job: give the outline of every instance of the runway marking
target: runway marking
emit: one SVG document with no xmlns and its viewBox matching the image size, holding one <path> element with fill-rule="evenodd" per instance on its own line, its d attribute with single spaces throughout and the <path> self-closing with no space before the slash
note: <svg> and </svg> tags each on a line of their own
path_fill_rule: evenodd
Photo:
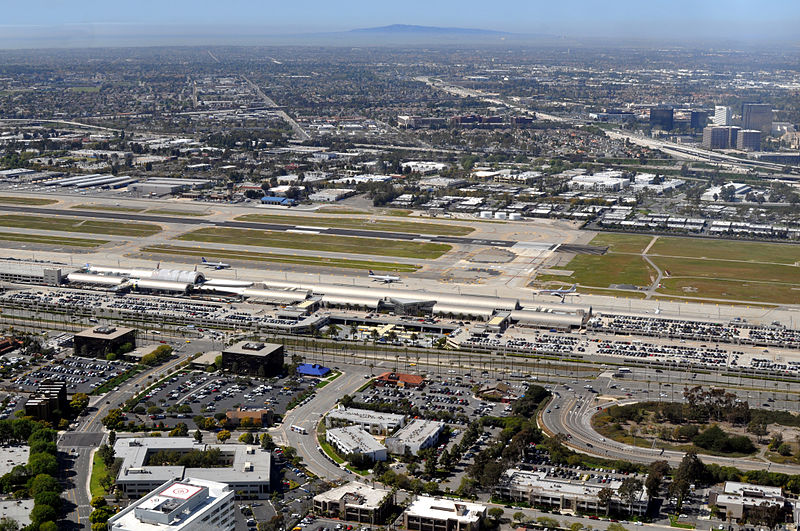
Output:
<svg viewBox="0 0 800 531">
<path fill-rule="evenodd" d="M 304 230 L 319 231 L 323 232 L 328 230 L 329 229 L 325 227 L 305 226 L 296 225 L 293 229 L 300 230 Z M 291 231 L 291 229 L 287 229 L 287 231 Z"/>
<path fill-rule="evenodd" d="M 320 231 L 306 230 L 291 229 L 287 229 L 285 232 L 291 233 L 306 234 L 313 234 L 317 235 L 320 234 Z"/>
</svg>

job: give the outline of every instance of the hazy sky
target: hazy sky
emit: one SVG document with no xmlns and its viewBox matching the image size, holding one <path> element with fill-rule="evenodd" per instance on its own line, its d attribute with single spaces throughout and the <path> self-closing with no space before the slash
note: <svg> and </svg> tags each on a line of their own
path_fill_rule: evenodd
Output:
<svg viewBox="0 0 800 531">
<path fill-rule="evenodd" d="M 682 37 L 742 40 L 760 39 L 800 41 L 800 0 L 416 0 L 297 0 L 293 1 L 197 0 L 4 0 L 0 23 L 0 33 L 3 26 L 68 27 L 72 25 L 177 25 L 190 27 L 215 26 L 222 28 L 244 26 L 273 34 L 344 30 L 400 23 L 426 25 L 468 27 L 501 30 L 518 33 L 545 33 L 579 37 L 583 36 Z"/>
</svg>

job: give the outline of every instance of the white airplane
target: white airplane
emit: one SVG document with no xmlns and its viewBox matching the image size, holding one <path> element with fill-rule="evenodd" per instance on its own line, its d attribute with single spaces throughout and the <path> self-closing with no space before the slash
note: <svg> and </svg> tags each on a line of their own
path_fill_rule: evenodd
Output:
<svg viewBox="0 0 800 531">
<path fill-rule="evenodd" d="M 207 261 L 204 257 L 201 257 L 201 261 L 202 265 L 204 265 L 208 267 L 212 267 L 217 270 L 222 269 L 226 269 L 231 267 L 230 264 L 222 262 L 211 262 Z"/>
<path fill-rule="evenodd" d="M 566 295 L 575 294 L 577 290 L 576 289 L 577 284 L 573 284 L 570 288 L 566 289 L 557 289 L 539 290 L 538 293 L 541 294 L 547 294 L 560 297 L 563 304 Z"/>
<path fill-rule="evenodd" d="M 400 277 L 391 275 L 377 275 L 371 270 L 369 270 L 369 278 L 375 281 L 379 281 L 385 283 L 400 282 Z"/>
</svg>

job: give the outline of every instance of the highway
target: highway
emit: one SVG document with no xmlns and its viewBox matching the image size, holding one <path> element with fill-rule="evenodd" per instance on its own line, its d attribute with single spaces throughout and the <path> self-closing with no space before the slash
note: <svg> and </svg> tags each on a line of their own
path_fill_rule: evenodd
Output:
<svg viewBox="0 0 800 531">
<path fill-rule="evenodd" d="M 320 452 L 317 437 L 316 428 L 322 416 L 330 410 L 343 395 L 353 393 L 367 381 L 362 374 L 356 371 L 345 372 L 331 383 L 322 388 L 318 389 L 313 399 L 304 405 L 296 407 L 286 414 L 281 425 L 270 431 L 277 444 L 291 446 L 295 448 L 308 470 L 319 477 L 331 480 L 349 475 L 346 471 L 330 461 Z M 304 428 L 307 433 L 303 434 L 291 430 L 290 427 L 295 425 Z"/>
<path fill-rule="evenodd" d="M 264 230 L 313 234 L 322 234 L 396 240 L 419 241 L 460 245 L 470 245 L 508 247 L 516 245 L 517 241 L 434 235 L 429 235 L 388 231 L 380 231 L 327 227 L 317 227 L 302 225 L 291 225 L 268 223 L 236 221 L 211 221 L 188 216 L 184 217 L 109 211 L 63 210 L 64 209 L 1 205 L 0 211 L 14 212 L 47 216 L 62 216 L 119 220 L 169 224 L 179 224 L 228 228 Z M 550 244 L 554 248 L 556 244 Z"/>
<path fill-rule="evenodd" d="M 594 390 L 584 389 L 584 380 L 572 381 L 568 390 L 564 385 L 554 388 L 554 397 L 540 417 L 540 425 L 551 433 L 560 433 L 570 436 L 564 443 L 577 451 L 610 459 L 619 459 L 646 464 L 658 460 L 665 460 L 674 466 L 680 463 L 685 452 L 642 447 L 625 444 L 604 437 L 592 428 L 591 420 L 600 406 L 622 405 L 651 400 L 683 401 L 683 388 L 707 383 L 691 378 L 685 373 L 662 374 L 664 380 L 641 382 L 639 378 L 648 376 L 644 369 L 636 369 L 631 380 L 612 378 L 610 373 L 604 373 L 588 383 Z M 700 454 L 701 460 L 706 463 L 713 463 L 723 466 L 733 466 L 743 470 L 758 470 L 767 468 L 771 471 L 795 474 L 800 473 L 800 467 L 793 465 L 783 465 L 756 458 L 736 458 Z M 797 408 L 796 397 L 789 401 L 787 392 L 784 400 L 779 399 L 783 393 L 774 390 L 764 393 L 764 400 L 770 399 L 775 400 L 771 407 L 788 410 L 793 406 Z M 752 390 L 727 388 L 744 400 L 749 399 L 753 408 L 764 407 L 759 403 L 753 403 L 756 396 Z M 658 386 L 658 393 L 644 392 Z M 616 385 L 618 390 L 612 390 L 610 385 Z M 626 394 L 637 395 L 629 398 Z M 759 391 L 759 401 L 762 395 Z"/>
</svg>

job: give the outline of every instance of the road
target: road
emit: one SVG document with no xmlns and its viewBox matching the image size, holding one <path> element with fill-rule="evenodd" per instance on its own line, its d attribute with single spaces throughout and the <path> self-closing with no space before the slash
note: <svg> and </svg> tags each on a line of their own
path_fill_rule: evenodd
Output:
<svg viewBox="0 0 800 531">
<path fill-rule="evenodd" d="M 661 393 L 656 397 L 643 392 L 644 387 L 650 387 L 650 382 L 644 385 L 610 378 L 610 373 L 604 373 L 589 384 L 596 392 L 582 388 L 583 382 L 573 383 L 575 389 L 567 390 L 561 387 L 554 389 L 554 397 L 541 417 L 540 422 L 547 431 L 572 435 L 565 443 L 577 451 L 610 459 L 619 459 L 646 464 L 658 460 L 665 460 L 674 466 L 680 463 L 685 453 L 681 451 L 675 451 L 629 445 L 606 438 L 594 430 L 590 421 L 599 406 L 620 405 L 635 403 L 640 401 L 661 399 Z M 707 455 L 703 454 L 699 457 L 705 463 L 713 463 L 723 466 L 733 466 L 743 470 L 756 470 L 769 469 L 770 471 L 796 474 L 800 472 L 800 467 L 793 465 L 784 465 L 748 458 L 733 458 Z M 658 382 L 659 389 L 670 389 L 673 397 L 663 396 L 665 401 L 682 401 L 682 390 L 675 396 L 675 388 L 683 389 L 684 384 L 690 386 L 701 383 L 686 375 L 671 377 L 672 384 Z M 629 394 L 640 394 L 638 398 L 627 398 L 620 392 L 616 399 L 607 393 L 612 382 L 616 385 L 624 385 Z M 730 389 L 744 399 L 752 395 L 746 390 Z M 788 401 L 774 403 L 777 409 L 784 409 L 788 405 Z M 635 371 L 645 375 L 644 370 Z"/>
<path fill-rule="evenodd" d="M 362 374 L 356 371 L 345 372 L 331 383 L 317 391 L 313 399 L 306 404 L 293 409 L 285 415 L 282 424 L 271 432 L 276 443 L 294 447 L 310 472 L 320 477 L 330 480 L 350 475 L 340 467 L 330 461 L 320 453 L 316 430 L 318 424 L 323 415 L 329 411 L 343 395 L 353 393 L 366 382 Z M 294 425 L 299 426 L 305 429 L 307 434 L 296 433 L 289 428 Z"/>
<path fill-rule="evenodd" d="M 171 224 L 179 224 L 228 228 L 264 230 L 313 234 L 323 234 L 339 236 L 351 236 L 369 238 L 428 242 L 461 245 L 472 245 L 510 247 L 517 245 L 517 241 L 434 235 L 429 235 L 388 231 L 380 231 L 299 225 L 290 225 L 254 222 L 234 221 L 215 221 L 199 219 L 192 217 L 169 216 L 109 211 L 62 210 L 64 209 L 1 205 L 0 211 L 15 212 L 48 216 L 67 216 Z"/>
<path fill-rule="evenodd" d="M 299 124 L 284 111 L 279 109 L 279 106 L 268 96 L 262 91 L 260 87 L 245 76 L 241 76 L 265 103 L 272 109 L 276 110 L 283 120 L 289 124 L 299 139 L 303 141 L 308 140 L 311 138 L 299 125 Z"/>
</svg>

